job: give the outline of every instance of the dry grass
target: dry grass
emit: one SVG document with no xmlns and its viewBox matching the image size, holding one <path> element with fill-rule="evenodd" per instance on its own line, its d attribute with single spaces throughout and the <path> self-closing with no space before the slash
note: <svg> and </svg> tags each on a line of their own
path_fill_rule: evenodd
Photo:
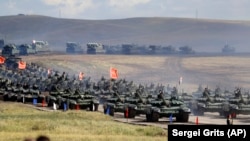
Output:
<svg viewBox="0 0 250 141">
<path fill-rule="evenodd" d="M 72 141 L 84 140 L 95 141 L 99 140 L 104 141 L 117 140 L 121 141 L 125 140 L 138 141 L 136 140 L 142 141 L 148 140 L 150 141 L 162 141 L 167 139 L 166 131 L 158 127 L 150 127 L 130 125 L 123 123 L 114 122 L 110 116 L 104 115 L 101 113 L 83 111 L 51 112 L 39 111 L 26 105 L 15 103 L 5 103 L 1 102 L 0 115 L 0 132 L 1 140 L 5 140 L 18 141 L 22 140 L 26 137 L 35 137 L 42 134 L 47 135 L 53 140 L 60 141 L 74 140 Z"/>
</svg>

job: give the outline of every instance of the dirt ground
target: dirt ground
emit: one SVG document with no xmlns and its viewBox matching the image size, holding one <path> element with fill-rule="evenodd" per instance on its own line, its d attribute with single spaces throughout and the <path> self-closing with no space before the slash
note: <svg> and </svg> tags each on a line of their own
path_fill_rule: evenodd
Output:
<svg viewBox="0 0 250 141">
<path fill-rule="evenodd" d="M 52 55 L 29 56 L 22 57 L 24 61 L 31 62 L 35 62 L 41 64 L 46 67 L 57 70 L 61 72 L 65 71 L 71 75 L 78 75 L 80 71 L 84 72 L 85 77 L 91 77 L 92 80 L 98 80 L 103 76 L 109 79 L 109 71 L 110 67 L 114 67 L 118 69 L 119 78 L 124 78 L 129 81 L 134 81 L 135 83 L 148 84 L 152 83 L 164 85 L 175 86 L 181 91 L 190 93 L 196 91 L 199 85 L 213 89 L 217 86 L 220 86 L 224 90 L 233 90 L 237 87 L 241 87 L 243 90 L 248 91 L 250 87 L 250 56 L 244 55 L 246 56 L 204 56 L 206 57 L 198 56 L 155 56 L 111 55 L 56 55 Z M 182 76 L 182 82 L 179 86 L 179 80 Z"/>
</svg>

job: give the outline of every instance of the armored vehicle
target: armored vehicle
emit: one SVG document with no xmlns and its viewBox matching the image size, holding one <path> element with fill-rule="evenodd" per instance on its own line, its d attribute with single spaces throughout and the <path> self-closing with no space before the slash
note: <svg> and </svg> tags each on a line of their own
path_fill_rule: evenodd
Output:
<svg viewBox="0 0 250 141">
<path fill-rule="evenodd" d="M 195 52 L 191 47 L 187 46 L 181 46 L 183 47 L 179 47 L 179 50 L 180 54 L 194 54 Z"/>
<path fill-rule="evenodd" d="M 135 118 L 136 115 L 140 115 L 141 114 L 145 115 L 146 113 L 146 109 L 151 107 L 151 103 L 150 103 L 154 98 L 153 99 L 152 95 L 141 95 L 141 93 L 137 90 L 134 94 L 134 96 L 129 97 L 125 99 L 124 104 L 125 109 L 124 113 L 124 117 L 127 118 Z"/>
<path fill-rule="evenodd" d="M 36 53 L 47 53 L 51 52 L 51 50 L 47 41 L 39 41 L 33 40 L 32 44 L 32 48 L 35 49 Z"/>
<path fill-rule="evenodd" d="M 235 53 L 235 48 L 230 46 L 227 44 L 222 48 L 222 53 Z"/>
<path fill-rule="evenodd" d="M 18 47 L 14 44 L 8 44 L 4 46 L 2 50 L 2 56 L 9 57 L 7 56 L 15 55 L 19 55 L 19 51 Z"/>
<path fill-rule="evenodd" d="M 162 117 L 176 117 L 176 122 L 188 122 L 191 111 L 184 102 L 178 99 L 178 97 L 172 95 L 164 98 L 163 93 L 158 94 L 158 95 L 157 99 L 153 100 L 150 102 L 152 106 L 146 109 L 146 120 L 149 122 L 156 122 Z"/>
<path fill-rule="evenodd" d="M 67 42 L 66 45 L 66 53 L 73 54 L 83 54 L 83 50 L 80 44 L 75 42 Z"/>
<path fill-rule="evenodd" d="M 87 54 L 105 54 L 106 52 L 106 50 L 105 50 L 103 45 L 99 43 L 87 43 Z"/>
<path fill-rule="evenodd" d="M 125 109 L 124 102 L 126 98 L 126 96 L 123 96 L 123 97 L 120 95 L 119 95 L 118 91 L 115 91 L 112 95 L 112 96 L 106 99 L 106 103 L 105 101 L 103 105 L 104 113 L 106 114 L 110 114 L 108 115 L 114 116 L 115 111 L 116 112 L 119 112 L 124 113 Z"/>
<path fill-rule="evenodd" d="M 250 97 L 249 93 L 248 93 L 244 95 L 242 93 L 240 88 L 236 88 L 235 92 L 234 90 L 234 94 L 235 96 L 234 97 L 229 99 L 228 101 L 223 104 L 223 116 L 225 116 L 225 117 L 229 115 L 232 115 L 233 118 L 237 118 L 235 117 L 239 114 L 247 115 L 250 114 Z"/>
<path fill-rule="evenodd" d="M 19 62 L 22 61 L 22 58 L 13 56 L 10 56 L 6 58 L 5 63 L 5 67 L 8 69 L 14 70 L 19 69 Z"/>
<path fill-rule="evenodd" d="M 31 45 L 27 44 L 21 44 L 19 47 L 19 55 L 25 55 L 36 54 L 36 51 Z"/>
<path fill-rule="evenodd" d="M 213 95 L 211 94 L 209 89 L 207 88 L 205 88 L 201 97 L 197 98 L 190 102 L 190 105 L 189 105 L 194 115 L 204 115 L 204 112 L 217 112 L 221 115 L 223 114 L 222 111 L 222 107 L 224 102 L 226 102 L 226 99 L 220 95 L 222 94 L 220 93 L 215 92 L 215 94 Z"/>
</svg>

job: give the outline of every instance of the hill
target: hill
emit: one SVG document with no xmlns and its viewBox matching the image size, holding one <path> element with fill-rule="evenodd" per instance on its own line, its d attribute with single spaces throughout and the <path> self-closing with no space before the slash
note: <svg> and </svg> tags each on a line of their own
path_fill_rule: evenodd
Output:
<svg viewBox="0 0 250 141">
<path fill-rule="evenodd" d="M 11 16 L 0 16 L 0 37 L 5 38 L 8 42 L 17 43 L 30 43 L 33 39 L 38 40 L 47 40 L 55 50 L 65 49 L 65 43 L 68 41 L 74 41 L 79 42 L 84 45 L 89 42 L 98 42 L 109 45 L 114 45 L 126 43 L 132 43 L 144 45 L 148 45 L 152 44 L 159 45 L 171 45 L 177 47 L 185 45 L 189 45 L 195 50 L 201 52 L 221 52 L 222 47 L 227 43 L 235 47 L 237 52 L 250 52 L 248 46 L 250 43 L 249 37 L 250 33 L 250 21 L 236 21 L 204 19 L 171 18 L 159 17 L 144 18 L 140 17 L 135 18 L 108 20 L 97 20 L 75 19 L 66 19 L 35 15 L 15 15 Z"/>
</svg>

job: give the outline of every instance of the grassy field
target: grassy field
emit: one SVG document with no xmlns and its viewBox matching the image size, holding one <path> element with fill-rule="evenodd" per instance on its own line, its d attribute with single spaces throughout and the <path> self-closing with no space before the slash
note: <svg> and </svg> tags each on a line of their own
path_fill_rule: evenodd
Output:
<svg viewBox="0 0 250 141">
<path fill-rule="evenodd" d="M 158 127 L 142 126 L 131 125 L 123 123 L 116 122 L 112 120 L 112 117 L 96 112 L 89 112 L 81 110 L 79 111 L 68 111 L 64 112 L 60 111 L 54 111 L 50 112 L 46 111 L 42 111 L 35 109 L 28 105 L 17 103 L 12 103 L 0 102 L 0 141 L 20 141 L 27 137 L 36 137 L 41 134 L 50 136 L 53 141 L 66 141 L 70 140 L 75 141 L 125 141 L 129 140 L 132 141 L 166 141 L 167 135 L 167 131 L 163 129 Z"/>
</svg>

